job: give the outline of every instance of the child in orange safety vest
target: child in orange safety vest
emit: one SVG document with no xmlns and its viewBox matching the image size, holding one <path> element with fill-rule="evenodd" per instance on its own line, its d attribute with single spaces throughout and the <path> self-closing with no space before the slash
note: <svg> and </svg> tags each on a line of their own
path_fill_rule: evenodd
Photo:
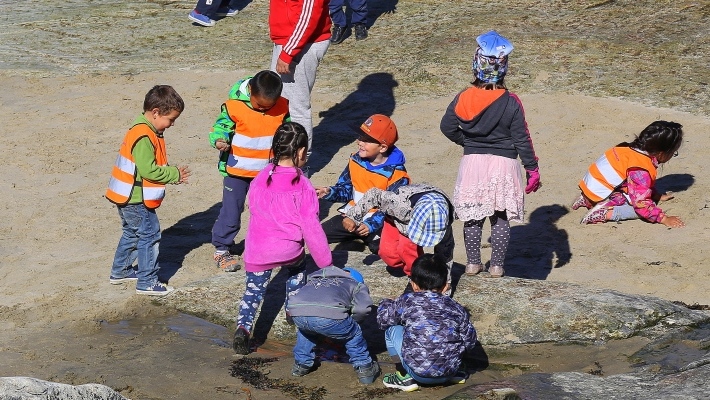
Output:
<svg viewBox="0 0 710 400">
<path fill-rule="evenodd" d="M 354 130 L 359 134 L 357 141 L 358 151 L 352 154 L 348 164 L 334 186 L 315 188 L 320 198 L 333 202 L 346 202 L 338 211 L 342 214 L 325 221 L 322 225 L 329 243 L 337 243 L 361 239 L 373 254 L 378 254 L 381 233 L 385 222 L 385 214 L 381 211 L 373 209 L 365 215 L 361 223 L 357 224 L 350 218 L 345 218 L 345 213 L 358 202 L 369 189 L 374 188 L 391 191 L 411 182 L 405 167 L 405 157 L 401 150 L 395 146 L 398 136 L 396 125 L 389 117 L 379 114 L 374 114 Z"/>
<path fill-rule="evenodd" d="M 123 232 L 116 250 L 109 280 L 110 284 L 122 284 L 129 281 L 136 281 L 136 294 L 162 296 L 172 292 L 173 288 L 159 281 L 158 277 L 159 267 L 157 260 L 161 235 L 159 222 L 156 211 L 165 196 L 165 184 L 171 183 L 176 184 L 186 183 L 191 173 L 187 166 L 169 166 L 163 134 L 166 129 L 172 126 L 184 109 L 184 102 L 177 92 L 169 85 L 156 85 L 145 96 L 143 107 L 144 112 L 136 119 L 124 138 L 114 165 L 105 198 L 117 205 L 118 212 L 121 219 Z M 137 267 L 132 264 L 137 261 Z"/>
<path fill-rule="evenodd" d="M 220 152 L 218 168 L 223 177 L 222 205 L 217 219 L 212 229 L 212 243 L 215 248 L 213 258 L 217 266 L 226 272 L 234 272 L 241 268 L 240 257 L 230 251 L 236 236 L 241 228 L 241 215 L 244 211 L 247 194 L 251 181 L 269 162 L 271 147 L 276 130 L 282 123 L 290 121 L 289 102 L 281 96 L 283 84 L 280 76 L 273 71 L 263 70 L 234 84 L 230 92 L 228 100 L 221 106 L 221 112 L 215 123 L 209 136 L 210 144 Z"/>
<path fill-rule="evenodd" d="M 649 222 L 662 224 L 671 228 L 683 227 L 684 223 L 679 217 L 666 215 L 658 206 L 658 202 L 673 199 L 672 193 L 659 193 L 655 187 L 658 165 L 667 162 L 676 155 L 683 139 L 682 125 L 674 122 L 655 121 L 644 129 L 631 143 L 622 143 L 608 150 L 592 164 L 579 184 L 581 194 L 573 204 L 572 209 L 585 208 L 590 209 L 580 223 L 585 224 L 592 224 L 640 218 Z"/>
</svg>

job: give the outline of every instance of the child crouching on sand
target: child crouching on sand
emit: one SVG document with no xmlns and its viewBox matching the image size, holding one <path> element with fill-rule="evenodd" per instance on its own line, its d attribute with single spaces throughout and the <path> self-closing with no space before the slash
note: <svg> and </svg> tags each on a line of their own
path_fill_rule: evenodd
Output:
<svg viewBox="0 0 710 400">
<path fill-rule="evenodd" d="M 406 293 L 396 299 L 385 299 L 379 304 L 377 319 L 380 329 L 386 329 L 385 338 L 388 351 L 391 356 L 398 356 L 400 360 L 398 371 L 384 376 L 383 382 L 385 386 L 413 392 L 419 388 L 418 384 L 464 383 L 467 377 L 464 371 L 459 371 L 462 354 L 473 349 L 477 341 L 476 331 L 471 322 L 468 312 L 458 302 L 443 294 L 448 288 L 447 279 L 448 271 L 445 259 L 441 255 L 424 254 L 415 261 L 412 270 L 411 279 L 414 292 Z"/>
<path fill-rule="evenodd" d="M 361 274 L 352 268 L 341 269 L 333 266 L 316 271 L 308 276 L 306 285 L 290 295 L 289 302 L 289 313 L 298 329 L 296 345 L 293 349 L 295 361 L 292 371 L 293 376 L 303 376 L 316 369 L 314 348 L 319 337 L 323 336 L 343 342 L 350 361 L 354 368 L 360 383 L 371 384 L 380 372 L 380 366 L 371 357 L 360 327 L 358 323 L 363 321 L 369 313 L 372 303 L 368 289 Z"/>
</svg>

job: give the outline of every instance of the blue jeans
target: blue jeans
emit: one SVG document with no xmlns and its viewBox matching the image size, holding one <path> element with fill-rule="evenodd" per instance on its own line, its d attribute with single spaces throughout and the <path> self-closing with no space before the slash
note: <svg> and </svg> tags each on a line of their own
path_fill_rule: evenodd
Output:
<svg viewBox="0 0 710 400">
<path fill-rule="evenodd" d="M 237 328 L 241 326 L 245 328 L 248 332 L 251 332 L 254 320 L 258 309 L 262 301 L 272 274 L 272 270 L 268 270 L 261 272 L 252 272 L 246 271 L 245 276 L 246 281 L 244 294 L 239 305 L 239 313 L 236 319 L 236 324 Z M 286 284 L 286 299 L 284 307 L 288 311 L 288 302 L 289 294 L 296 291 L 306 284 L 306 276 L 305 272 L 306 266 L 304 257 L 301 262 L 294 265 L 283 266 L 282 268 L 288 268 L 289 275 Z"/>
<path fill-rule="evenodd" d="M 146 289 L 155 285 L 158 281 L 159 266 L 157 261 L 161 236 L 159 221 L 155 210 L 147 208 L 143 203 L 117 206 L 122 225 L 122 235 L 117 246 L 111 271 L 111 277 L 120 278 L 127 276 L 133 267 L 133 262 L 137 260 L 138 268 L 136 274 L 138 278 L 136 289 Z"/>
<path fill-rule="evenodd" d="M 409 374 L 416 382 L 424 384 L 439 384 L 447 382 L 450 377 L 449 376 L 433 378 L 426 377 L 422 377 L 414 373 L 410 367 L 404 362 L 401 351 L 404 331 L 404 327 L 400 325 L 396 325 L 388 328 L 385 333 L 385 340 L 387 349 L 390 356 L 398 356 L 402 366 L 408 375 Z"/>
<path fill-rule="evenodd" d="M 314 365 L 315 354 L 314 349 L 320 335 L 340 341 L 344 341 L 346 351 L 350 359 L 350 363 L 355 367 L 369 365 L 372 361 L 364 338 L 360 326 L 350 316 L 341 320 L 310 316 L 294 316 L 293 320 L 298 329 L 297 334 L 297 340 L 293 351 L 296 363 L 306 367 L 310 367 Z"/>
</svg>

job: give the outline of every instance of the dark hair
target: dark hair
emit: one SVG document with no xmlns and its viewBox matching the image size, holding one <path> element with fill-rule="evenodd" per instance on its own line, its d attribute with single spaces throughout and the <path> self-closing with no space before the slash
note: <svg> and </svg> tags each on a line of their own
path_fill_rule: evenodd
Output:
<svg viewBox="0 0 710 400">
<path fill-rule="evenodd" d="M 146 112 L 158 108 L 160 115 L 167 115 L 173 111 L 177 111 L 181 113 L 184 109 L 184 102 L 180 95 L 176 92 L 174 88 L 168 85 L 156 85 L 146 94 L 143 105 L 143 111 Z"/>
<path fill-rule="evenodd" d="M 488 90 L 503 89 L 507 89 L 504 82 L 504 78 L 502 78 L 496 82 L 486 82 L 475 77 L 474 81 L 470 83 L 476 87 L 480 89 Z"/>
<path fill-rule="evenodd" d="M 250 85 L 250 91 L 252 95 L 258 96 L 270 100 L 276 100 L 281 96 L 283 85 L 281 78 L 277 73 L 269 70 L 262 70 L 252 77 L 249 83 Z"/>
<path fill-rule="evenodd" d="M 649 125 L 630 143 L 624 142 L 619 144 L 619 146 L 636 148 L 644 151 L 650 155 L 661 154 L 669 158 L 681 147 L 683 136 L 682 125 L 676 122 L 660 121 L 655 121 Z"/>
<path fill-rule="evenodd" d="M 440 290 L 446 286 L 448 275 L 448 269 L 445 258 L 438 254 L 423 254 L 415 260 L 412 267 L 410 279 L 422 290 Z"/>
<path fill-rule="evenodd" d="M 285 122 L 278 127 L 273 138 L 271 149 L 271 155 L 274 157 L 271 159 L 272 167 L 272 173 L 282 158 L 289 158 L 294 165 L 298 165 L 298 151 L 301 147 L 308 151 L 308 136 L 304 127 L 298 123 L 294 122 Z M 297 168 L 297 175 L 292 181 L 294 184 L 298 182 L 302 173 L 301 168 Z M 271 173 L 267 180 L 267 186 L 271 181 Z"/>
</svg>

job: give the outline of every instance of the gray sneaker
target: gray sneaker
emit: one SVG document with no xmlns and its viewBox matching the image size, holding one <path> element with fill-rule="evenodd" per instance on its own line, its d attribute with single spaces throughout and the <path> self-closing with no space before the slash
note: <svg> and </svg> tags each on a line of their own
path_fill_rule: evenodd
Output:
<svg viewBox="0 0 710 400">
<path fill-rule="evenodd" d="M 312 366 L 308 367 L 294 362 L 294 364 L 292 367 L 292 375 L 297 377 L 301 377 L 306 375 L 315 370 L 315 364 Z"/>
<path fill-rule="evenodd" d="M 369 384 L 373 383 L 381 371 L 379 365 L 376 361 L 372 361 L 371 363 L 366 365 L 355 367 L 359 382 L 363 384 Z"/>
</svg>

